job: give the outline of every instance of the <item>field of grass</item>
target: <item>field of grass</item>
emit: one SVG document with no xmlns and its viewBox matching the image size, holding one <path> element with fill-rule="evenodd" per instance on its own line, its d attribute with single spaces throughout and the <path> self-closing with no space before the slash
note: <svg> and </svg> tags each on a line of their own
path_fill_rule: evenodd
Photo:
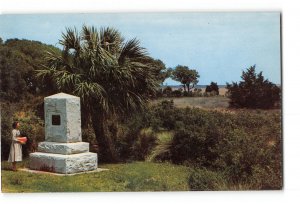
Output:
<svg viewBox="0 0 300 204">
<path fill-rule="evenodd" d="M 191 171 L 192 170 L 187 167 L 165 163 L 139 162 L 120 164 L 108 164 L 100 165 L 100 167 L 110 169 L 106 171 L 68 176 L 60 176 L 44 174 L 38 174 L 21 171 L 14 172 L 9 170 L 9 163 L 5 162 L 2 162 L 2 192 L 8 193 L 19 192 L 107 192 L 116 191 L 120 192 L 135 191 L 185 191 L 189 190 L 187 181 Z M 19 164 L 19 166 L 26 166 L 26 160 L 24 164 Z"/>
<path fill-rule="evenodd" d="M 164 98 L 160 98 L 156 100 L 153 101 L 154 105 L 156 103 L 158 103 L 163 100 L 173 100 L 176 107 L 183 108 L 188 107 L 186 106 L 193 107 L 194 107 L 206 109 L 223 109 L 228 108 L 229 104 L 229 98 L 228 98 L 224 96 L 215 96 L 211 97 L 181 97 L 175 98 L 177 97 Z"/>
</svg>

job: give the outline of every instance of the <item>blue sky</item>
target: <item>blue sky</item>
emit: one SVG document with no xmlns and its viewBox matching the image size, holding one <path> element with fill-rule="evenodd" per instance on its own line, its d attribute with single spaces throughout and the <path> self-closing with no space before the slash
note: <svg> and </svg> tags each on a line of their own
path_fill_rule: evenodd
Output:
<svg viewBox="0 0 300 204">
<path fill-rule="evenodd" d="M 220 12 L 212 13 L 207 12 L 197 13 L 179 13 L 173 12 L 171 13 L 104 13 L 94 14 L 90 13 L 86 14 L 26 14 L 0 15 L 0 37 L 4 40 L 11 38 L 27 39 L 40 41 L 47 44 L 58 46 L 58 42 L 66 27 L 75 27 L 80 29 L 83 24 L 99 27 L 108 26 L 116 28 L 120 31 L 127 40 L 135 37 L 140 40 L 142 46 L 146 48 L 148 52 L 153 58 L 160 59 L 165 63 L 167 67 L 174 67 L 179 64 L 187 66 L 198 71 L 200 75 L 199 84 L 205 85 L 213 81 L 221 85 L 234 81 L 240 81 L 240 77 L 243 70 L 255 64 L 257 71 L 263 71 L 263 75 L 274 83 L 280 84 L 281 75 L 280 42 L 280 12 L 228 12 L 224 13 Z M 164 84 L 173 85 L 180 84 L 168 78 Z"/>
</svg>

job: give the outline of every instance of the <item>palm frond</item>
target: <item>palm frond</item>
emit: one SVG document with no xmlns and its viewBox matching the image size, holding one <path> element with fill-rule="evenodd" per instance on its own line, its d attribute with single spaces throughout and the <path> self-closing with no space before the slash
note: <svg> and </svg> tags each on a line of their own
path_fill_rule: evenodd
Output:
<svg viewBox="0 0 300 204">
<path fill-rule="evenodd" d="M 37 78 L 42 80 L 43 82 L 46 78 L 50 78 L 50 79 L 54 77 L 56 70 L 55 68 L 50 68 L 43 66 L 44 68 L 45 69 L 35 70 L 35 75 Z"/>
<path fill-rule="evenodd" d="M 98 46 L 100 46 L 100 37 L 97 30 L 94 26 L 90 27 L 84 25 L 82 29 L 81 35 L 81 39 L 84 41 L 88 48 L 88 49 L 92 50 L 97 49 Z"/>
<path fill-rule="evenodd" d="M 106 28 L 101 28 L 99 34 L 101 41 L 101 47 L 106 50 L 112 53 L 113 54 L 117 54 L 120 50 L 121 49 L 120 46 L 123 42 L 124 40 L 121 35 L 119 31 L 113 28 L 108 27 Z"/>
<path fill-rule="evenodd" d="M 62 33 L 62 40 L 59 41 L 60 44 L 64 46 L 64 50 L 75 49 L 76 51 L 80 49 L 80 37 L 78 32 L 76 28 L 72 29 L 70 28 L 66 28 L 66 33 Z"/>
<path fill-rule="evenodd" d="M 89 101 L 98 100 L 103 101 L 107 95 L 105 90 L 104 89 L 101 85 L 97 83 L 84 81 L 85 82 L 81 82 L 75 85 L 75 91 L 76 95 L 80 96 L 85 101 Z M 91 99 L 93 100 L 90 100 Z"/>
<path fill-rule="evenodd" d="M 135 38 L 131 40 L 130 40 L 124 44 L 121 50 L 119 58 L 119 64 L 123 64 L 125 62 L 126 58 L 131 60 L 132 61 L 140 59 L 138 58 L 143 58 L 147 56 L 147 52 L 146 52 L 145 48 L 144 48 L 140 46 L 140 42 Z"/>
<path fill-rule="evenodd" d="M 73 88 L 76 84 L 80 83 L 81 79 L 81 74 L 71 73 L 67 71 L 63 70 L 58 70 L 60 71 L 56 71 L 55 74 L 56 84 L 59 90 L 64 91 L 64 90 L 73 89 Z"/>
</svg>

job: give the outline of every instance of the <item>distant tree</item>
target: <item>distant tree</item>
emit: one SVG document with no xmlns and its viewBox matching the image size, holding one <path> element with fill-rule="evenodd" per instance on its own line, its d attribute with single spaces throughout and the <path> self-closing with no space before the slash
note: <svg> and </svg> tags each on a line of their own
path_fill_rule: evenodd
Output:
<svg viewBox="0 0 300 204">
<path fill-rule="evenodd" d="M 198 79 L 200 77 L 197 71 L 192 69 L 190 69 L 186 66 L 179 65 L 175 67 L 175 68 L 172 72 L 171 78 L 176 81 L 179 81 L 183 86 L 185 93 L 186 91 L 189 93 L 191 88 L 192 88 L 199 82 Z"/>
<path fill-rule="evenodd" d="M 156 90 L 159 85 L 157 74 L 158 70 L 153 65 L 152 61 L 148 56 L 145 49 L 141 47 L 138 40 L 132 39 L 126 42 L 118 30 L 111 28 L 103 28 L 99 31 L 94 27 L 83 26 L 82 30 L 79 34 L 76 29 L 67 29 L 59 43 L 63 46 L 63 51 L 61 55 L 57 55 L 52 53 L 48 53 L 48 61 L 45 67 L 41 70 L 39 70 L 38 75 L 41 79 L 46 78 L 51 78 L 53 82 L 58 88 L 61 91 L 79 96 L 82 100 L 83 109 L 89 114 L 99 147 L 99 154 L 102 161 L 113 161 L 117 159 L 114 139 L 109 132 L 107 122 L 109 118 L 126 115 L 144 108 L 149 98 Z"/>
<path fill-rule="evenodd" d="M 208 93 L 214 92 L 216 95 L 219 95 L 219 88 L 216 82 L 211 82 L 211 84 L 207 86 L 206 87 L 205 92 Z"/>
<path fill-rule="evenodd" d="M 155 97 L 157 97 L 162 96 L 163 92 L 163 83 L 165 80 L 165 79 L 169 78 L 171 74 L 171 70 L 170 68 L 166 68 L 165 64 L 160 60 L 158 59 L 154 59 L 150 57 L 146 57 L 143 61 L 143 62 L 148 64 L 151 66 L 154 71 L 154 76 L 155 74 L 156 79 L 160 85 L 160 86 L 155 95 Z"/>
<path fill-rule="evenodd" d="M 243 71 L 241 78 L 244 80 L 238 83 L 234 82 L 231 84 L 227 83 L 227 87 L 230 100 L 230 107 L 261 108 L 266 109 L 274 107 L 274 104 L 280 100 L 280 88 L 263 77 L 262 72 L 258 74 L 255 73 L 255 65 L 247 69 L 247 72 Z"/>
<path fill-rule="evenodd" d="M 157 80 L 159 81 L 161 85 L 162 85 L 166 78 L 170 77 L 171 73 L 171 69 L 169 68 L 167 69 L 165 65 L 161 60 L 157 59 L 152 59 L 151 57 L 152 61 L 151 59 L 151 64 L 156 71 Z"/>
</svg>

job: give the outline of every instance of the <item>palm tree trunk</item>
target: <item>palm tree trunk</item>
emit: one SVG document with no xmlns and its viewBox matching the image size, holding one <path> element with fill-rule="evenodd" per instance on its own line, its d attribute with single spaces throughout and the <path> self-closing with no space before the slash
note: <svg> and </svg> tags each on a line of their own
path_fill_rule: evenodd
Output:
<svg viewBox="0 0 300 204">
<path fill-rule="evenodd" d="M 92 122 L 93 127 L 97 141 L 99 149 L 98 156 L 99 154 L 99 160 L 103 162 L 112 162 L 117 161 L 117 156 L 115 147 L 114 142 L 109 135 L 106 123 L 106 118 L 102 111 L 98 110 L 92 110 L 91 116 Z"/>
</svg>

